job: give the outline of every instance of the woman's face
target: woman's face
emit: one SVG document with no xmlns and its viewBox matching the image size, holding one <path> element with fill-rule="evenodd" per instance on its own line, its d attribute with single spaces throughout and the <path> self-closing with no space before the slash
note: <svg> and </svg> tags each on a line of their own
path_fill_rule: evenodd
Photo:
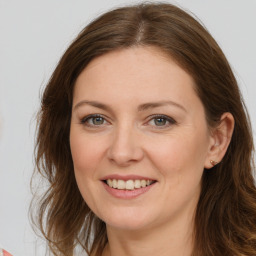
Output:
<svg viewBox="0 0 256 256">
<path fill-rule="evenodd" d="M 70 142 L 75 174 L 78 186 L 84 199 L 93 212 L 109 226 L 120 229 L 132 230 L 153 228 L 155 225 L 170 224 L 178 218 L 190 218 L 193 214 L 199 197 L 201 177 L 205 166 L 210 161 L 208 153 L 213 139 L 207 127 L 203 105 L 195 92 L 192 77 L 158 49 L 151 47 L 135 47 L 109 53 L 99 57 L 90 62 L 79 76 L 76 82 L 74 92 L 70 136 Z"/>
</svg>

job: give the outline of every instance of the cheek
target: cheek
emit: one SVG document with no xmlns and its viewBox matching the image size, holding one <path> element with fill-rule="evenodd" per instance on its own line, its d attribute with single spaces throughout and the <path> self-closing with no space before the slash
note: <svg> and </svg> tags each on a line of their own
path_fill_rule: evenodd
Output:
<svg viewBox="0 0 256 256">
<path fill-rule="evenodd" d="M 171 136 L 160 140 L 159 139 L 155 141 L 155 147 L 150 147 L 149 154 L 154 164 L 161 173 L 168 178 L 172 178 L 172 182 L 176 183 L 182 178 L 188 175 L 188 179 L 195 177 L 196 179 L 200 178 L 204 167 L 205 158 L 207 154 L 207 136 L 201 135 L 204 133 L 188 133 L 182 132 L 181 135 L 177 134 Z"/>
<path fill-rule="evenodd" d="M 85 135 L 83 131 L 71 129 L 70 136 L 70 145 L 73 162 L 75 175 L 77 184 L 79 188 L 81 194 L 88 206 L 93 210 L 97 212 L 97 200 L 95 200 L 95 195 L 98 189 L 95 185 L 95 181 L 98 182 L 98 173 L 97 171 L 98 165 L 103 154 L 103 144 L 105 143 L 100 143 L 98 138 L 93 138 L 89 137 L 91 136 Z"/>
<path fill-rule="evenodd" d="M 91 138 L 91 137 L 80 132 L 76 132 L 71 130 L 70 137 L 70 144 L 72 157 L 74 166 L 75 172 L 83 173 L 84 175 L 88 174 L 93 173 L 97 166 L 97 164 L 102 157 L 104 153 L 104 141 L 96 138 Z"/>
</svg>

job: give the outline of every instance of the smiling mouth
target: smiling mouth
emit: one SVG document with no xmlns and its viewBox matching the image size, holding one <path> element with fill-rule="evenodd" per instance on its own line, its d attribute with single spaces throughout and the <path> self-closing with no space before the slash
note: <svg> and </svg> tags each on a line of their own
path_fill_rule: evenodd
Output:
<svg viewBox="0 0 256 256">
<path fill-rule="evenodd" d="M 133 180 L 126 180 L 128 181 L 117 179 L 106 179 L 108 180 L 104 180 L 104 183 L 108 185 L 111 189 L 112 188 L 119 190 L 134 190 L 142 188 L 144 188 L 151 185 L 157 181 L 151 180 L 137 180 L 139 179 Z"/>
</svg>

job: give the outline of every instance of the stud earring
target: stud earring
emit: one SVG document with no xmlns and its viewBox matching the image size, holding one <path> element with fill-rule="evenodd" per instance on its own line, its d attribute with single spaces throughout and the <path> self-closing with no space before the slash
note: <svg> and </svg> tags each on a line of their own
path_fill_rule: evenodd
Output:
<svg viewBox="0 0 256 256">
<path fill-rule="evenodd" d="M 213 166 L 217 165 L 218 163 L 218 162 L 211 160 L 210 161 L 210 162 L 212 165 Z"/>
</svg>

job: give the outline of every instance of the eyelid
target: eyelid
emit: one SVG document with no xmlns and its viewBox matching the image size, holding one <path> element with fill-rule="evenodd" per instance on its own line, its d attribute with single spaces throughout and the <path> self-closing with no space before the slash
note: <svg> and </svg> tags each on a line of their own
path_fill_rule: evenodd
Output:
<svg viewBox="0 0 256 256">
<path fill-rule="evenodd" d="M 158 118 L 162 118 L 164 119 L 169 123 L 166 125 L 161 126 L 153 125 L 154 129 L 161 129 L 168 128 L 168 127 L 173 125 L 177 123 L 172 117 L 162 114 L 155 114 L 148 117 L 148 119 L 147 124 L 151 121 Z M 88 127 L 97 128 L 99 128 L 103 126 L 105 124 L 97 125 L 92 125 L 86 122 L 92 118 L 96 118 L 98 117 L 103 118 L 105 122 L 109 123 L 109 122 L 105 116 L 101 114 L 91 114 L 84 117 L 80 120 L 80 123 Z"/>
<path fill-rule="evenodd" d="M 89 127 L 93 127 L 100 128 L 102 126 L 103 126 L 103 124 L 101 125 L 92 125 L 87 123 L 88 120 L 92 118 L 96 118 L 98 117 L 103 118 L 105 122 L 109 123 L 107 119 L 106 119 L 104 115 L 100 114 L 91 114 L 89 115 L 88 115 L 84 117 L 80 120 L 80 123 Z"/>
<path fill-rule="evenodd" d="M 169 124 L 162 126 L 156 126 L 155 124 L 154 129 L 162 129 L 167 128 L 177 123 L 172 117 L 166 115 L 160 114 L 155 114 L 150 116 L 149 115 L 149 119 L 147 123 L 152 120 L 154 119 L 161 118 L 162 118 L 168 121 L 169 123 Z"/>
</svg>

